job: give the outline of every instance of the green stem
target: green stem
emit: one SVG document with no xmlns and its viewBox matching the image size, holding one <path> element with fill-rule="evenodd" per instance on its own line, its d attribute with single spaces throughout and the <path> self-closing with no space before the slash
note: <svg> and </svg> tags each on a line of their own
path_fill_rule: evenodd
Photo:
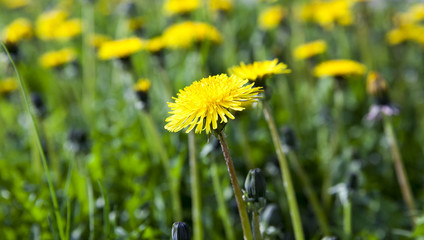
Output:
<svg viewBox="0 0 424 240">
<path fill-rule="evenodd" d="M 241 189 L 238 182 L 236 173 L 231 157 L 225 137 L 222 132 L 218 132 L 218 136 L 226 163 L 229 175 L 234 192 L 241 222 L 244 238 L 244 240 L 252 240 L 252 234 L 249 222 L 249 218 L 246 209 L 245 202 L 243 201 Z"/>
<path fill-rule="evenodd" d="M 259 215 L 258 211 L 253 211 L 252 215 L 253 231 L 254 239 L 257 240 L 262 240 L 262 238 L 259 225 Z"/>
<path fill-rule="evenodd" d="M 1 44 L 5 51 L 12 65 L 18 80 L 19 84 L 20 92 L 25 104 L 25 108 L 27 113 L 30 117 L 31 126 L 34 133 L 35 133 L 36 143 L 40 154 L 45 175 L 48 183 L 50 194 L 51 199 L 54 209 L 56 222 L 60 237 L 60 239 L 66 239 L 65 235 L 63 222 L 59 211 L 59 207 L 56 195 L 50 173 L 44 152 L 42 148 L 39 131 L 36 122 L 34 115 L 30 112 L 30 104 L 28 99 L 28 95 L 25 88 L 22 80 L 14 62 L 10 55 L 10 53 L 2 41 Z"/>
<path fill-rule="evenodd" d="M 416 211 L 413 194 L 412 193 L 406 172 L 404 168 L 403 163 L 398 146 L 391 121 L 389 118 L 384 118 L 384 128 L 387 139 L 390 146 L 397 178 L 401 191 L 403 199 L 408 208 L 409 216 L 413 225 L 415 225 L 416 221 L 415 217 Z"/>
<path fill-rule="evenodd" d="M 234 232 L 233 227 L 230 220 L 230 216 L 227 209 L 226 204 L 223 193 L 224 192 L 221 186 L 218 168 L 214 158 L 211 164 L 211 174 L 213 185 L 214 190 L 218 205 L 218 212 L 221 218 L 222 222 L 223 223 L 226 236 L 226 239 L 231 240 L 235 240 L 235 236 Z"/>
<path fill-rule="evenodd" d="M 192 201 L 193 203 L 192 213 L 193 217 L 194 235 L 194 240 L 203 240 L 203 235 L 201 211 L 201 207 L 200 184 L 197 167 L 196 150 L 195 137 L 193 132 L 188 133 L 189 151 L 189 155 L 191 182 Z"/>
<path fill-rule="evenodd" d="M 307 174 L 303 168 L 300 164 L 295 153 L 291 152 L 289 156 L 292 161 L 291 161 L 294 168 L 303 186 L 304 191 L 311 205 L 313 211 L 316 217 L 321 230 L 324 234 L 324 235 L 328 236 L 331 234 L 327 219 L 325 215 L 324 211 L 319 202 L 318 198 L 315 193 L 312 186 L 311 182 Z"/>
<path fill-rule="evenodd" d="M 282 149 L 281 143 L 275 123 L 274 119 L 271 113 L 271 110 L 267 102 L 264 99 L 263 104 L 263 109 L 265 118 L 270 129 L 271 134 L 274 145 L 276 149 L 276 153 L 278 158 L 282 175 L 282 178 L 289 205 L 290 210 L 290 214 L 293 226 L 296 240 L 304 240 L 304 235 L 297 203 L 295 194 L 287 161 Z"/>
<path fill-rule="evenodd" d="M 142 121 L 146 132 L 150 133 L 152 140 L 151 145 L 152 143 L 152 149 L 154 154 L 158 154 L 164 167 L 169 183 L 173 207 L 173 218 L 174 222 L 182 220 L 182 213 L 181 200 L 179 196 L 177 182 L 178 184 L 178 179 L 176 179 L 172 176 L 171 169 L 172 169 L 167 153 L 166 148 L 164 147 L 157 129 L 151 116 L 149 112 L 143 112 L 145 113 L 140 115 L 143 117 Z"/>
<path fill-rule="evenodd" d="M 104 222 L 104 235 L 105 239 L 110 239 L 110 222 L 109 217 L 110 209 L 108 196 L 103 185 L 99 179 L 98 182 L 100 189 L 104 202 L 103 218 Z"/>
<path fill-rule="evenodd" d="M 343 204 L 343 228 L 346 239 L 350 239 L 352 234 L 352 224 L 351 222 L 352 218 L 352 214 L 351 210 L 352 210 L 350 198 L 348 195 L 346 202 L 344 203 Z"/>
<path fill-rule="evenodd" d="M 89 232 L 90 230 L 89 236 L 89 240 L 91 240 L 95 239 L 95 219 L 94 215 L 95 211 L 94 200 L 93 193 L 93 189 L 89 174 L 84 174 L 86 175 L 85 177 L 87 185 L 88 204 L 89 212 Z"/>
</svg>

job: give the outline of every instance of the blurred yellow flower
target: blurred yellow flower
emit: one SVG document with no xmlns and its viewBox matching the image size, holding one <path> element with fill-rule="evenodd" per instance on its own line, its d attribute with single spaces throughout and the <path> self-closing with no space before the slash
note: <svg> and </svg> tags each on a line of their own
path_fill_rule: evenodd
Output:
<svg viewBox="0 0 424 240">
<path fill-rule="evenodd" d="M 347 25 L 351 25 L 353 21 L 353 15 L 351 11 L 351 7 L 354 1 L 346 0 L 331 0 L 329 1 L 315 0 L 310 3 L 303 6 L 300 10 L 300 16 L 303 21 L 310 21 L 315 22 L 327 29 L 331 29 L 336 22 L 341 25 L 345 26 Z"/>
<path fill-rule="evenodd" d="M 177 132 L 184 128 L 188 127 L 186 133 L 190 132 L 196 126 L 195 132 L 200 133 L 204 130 L 209 134 L 212 129 L 218 129 L 218 116 L 221 120 L 220 123 L 228 123 L 228 118 L 235 119 L 230 111 L 241 111 L 245 109 L 243 105 L 257 101 L 258 93 L 261 92 L 260 87 L 253 88 L 254 84 L 246 85 L 248 80 L 239 78 L 235 76 L 228 77 L 226 74 L 221 74 L 202 79 L 193 83 L 189 86 L 179 91 L 174 103 L 167 103 L 171 109 L 170 116 L 164 121 L 168 122 L 165 127 L 168 131 Z"/>
<path fill-rule="evenodd" d="M 0 0 L 0 3 L 4 5 L 5 6 L 10 9 L 14 9 L 18 8 L 23 7 L 29 4 L 29 0 Z"/>
<path fill-rule="evenodd" d="M 126 57 L 132 54 L 141 50 L 146 44 L 144 41 L 139 38 L 135 37 L 131 37 L 133 38 L 129 38 L 118 40 L 112 41 L 108 41 L 101 44 L 98 53 L 98 57 L 103 60 L 105 60 L 115 58 L 121 58 Z"/>
<path fill-rule="evenodd" d="M 213 26 L 205 23 L 199 22 L 194 22 L 188 21 L 186 22 L 178 23 L 170 26 L 164 31 L 162 36 L 165 46 L 172 49 L 185 48 L 191 47 L 193 43 L 205 40 L 208 40 L 214 42 L 221 42 L 221 36 L 217 29 Z"/>
<path fill-rule="evenodd" d="M 280 23 L 284 17 L 285 15 L 285 9 L 281 6 L 273 6 L 267 8 L 260 13 L 258 20 L 259 27 L 264 30 L 271 30 L 276 28 Z"/>
<path fill-rule="evenodd" d="M 235 66 L 229 69 L 229 73 L 243 79 L 247 79 L 251 81 L 258 81 L 263 80 L 267 77 L 272 75 L 289 73 L 292 71 L 286 67 L 288 66 L 283 63 L 278 63 L 278 59 L 273 59 L 275 60 L 269 61 L 255 62 L 251 64 L 246 65 L 242 62 L 239 66 Z"/>
<path fill-rule="evenodd" d="M 382 95 L 386 93 L 388 88 L 387 84 L 383 77 L 378 73 L 374 71 L 372 71 L 367 75 L 366 87 L 368 94 L 372 95 L 373 96 L 377 96 Z"/>
<path fill-rule="evenodd" d="M 81 32 L 81 19 L 76 19 L 66 20 L 68 16 L 67 12 L 60 10 L 53 10 L 48 12 L 41 14 L 38 18 L 36 22 L 36 33 L 39 38 L 43 40 L 47 40 L 58 39 L 65 40 L 71 38 L 80 34 Z"/>
<path fill-rule="evenodd" d="M 106 42 L 111 40 L 112 39 L 108 36 L 101 34 L 94 34 L 89 37 L 89 41 L 90 45 L 91 45 L 96 48 L 100 47 L 100 45 Z"/>
<path fill-rule="evenodd" d="M 424 20 L 424 3 L 417 3 L 412 6 L 405 12 L 396 14 L 394 20 L 397 25 L 406 25 L 419 23 L 420 21 Z"/>
<path fill-rule="evenodd" d="M 9 77 L 11 78 L 8 78 L 0 80 L 0 94 L 6 94 L 11 92 L 17 89 L 18 87 L 17 83 L 16 82 L 15 78 Z"/>
<path fill-rule="evenodd" d="M 396 45 L 408 40 L 416 42 L 422 44 L 424 47 L 424 26 L 420 25 L 410 24 L 406 25 L 404 25 L 397 28 L 391 30 L 387 33 L 386 38 L 389 44 L 392 45 Z"/>
<path fill-rule="evenodd" d="M 366 67 L 362 64 L 352 60 L 330 60 L 321 63 L 314 68 L 314 75 L 318 77 L 326 76 L 330 76 L 337 77 L 349 75 L 361 75 L 365 73 Z"/>
<path fill-rule="evenodd" d="M 39 60 L 42 66 L 46 68 L 50 68 L 60 66 L 73 61 L 76 59 L 76 52 L 74 49 L 70 48 L 66 48 L 56 51 L 51 51 L 44 54 L 39 58 Z"/>
<path fill-rule="evenodd" d="M 140 29 L 144 26 L 144 22 L 143 18 L 139 17 L 134 17 L 136 18 L 132 18 L 128 20 L 128 27 L 129 29 L 134 31 Z"/>
<path fill-rule="evenodd" d="M 137 83 L 133 86 L 133 88 L 135 91 L 148 92 L 151 86 L 151 83 L 149 79 L 143 78 L 141 79 L 139 79 Z"/>
<path fill-rule="evenodd" d="M 194 11 L 195 10 L 200 7 L 200 1 L 198 0 L 167 0 L 164 5 L 164 10 L 166 14 L 171 15 L 179 14 L 183 14 Z"/>
<path fill-rule="evenodd" d="M 2 40 L 6 43 L 11 43 L 15 44 L 19 42 L 19 41 L 23 39 L 27 39 L 31 38 L 33 34 L 31 22 L 28 20 L 24 18 L 19 18 L 15 20 L 4 29 L 2 33 Z"/>
<path fill-rule="evenodd" d="M 161 50 L 165 47 L 165 43 L 162 36 L 158 36 L 160 37 L 157 37 L 147 40 L 146 46 L 146 50 L 150 52 L 157 52 Z"/>
<path fill-rule="evenodd" d="M 232 9 L 233 5 L 233 4 L 232 0 L 209 0 L 209 5 L 212 10 L 216 11 L 220 10 L 225 11 L 230 11 Z"/>
<path fill-rule="evenodd" d="M 296 59 L 306 59 L 316 55 L 321 54 L 325 52 L 327 48 L 327 45 L 325 41 L 321 40 L 315 40 L 317 41 L 310 42 L 296 47 L 293 54 Z"/>
</svg>

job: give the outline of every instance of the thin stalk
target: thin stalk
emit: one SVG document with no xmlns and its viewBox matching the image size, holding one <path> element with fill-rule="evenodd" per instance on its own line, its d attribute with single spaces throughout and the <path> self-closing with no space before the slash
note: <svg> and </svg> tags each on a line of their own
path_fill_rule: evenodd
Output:
<svg viewBox="0 0 424 240">
<path fill-rule="evenodd" d="M 307 174 L 303 168 L 300 164 L 295 153 L 291 152 L 289 155 L 290 158 L 295 171 L 299 178 L 303 186 L 304 191 L 311 205 L 313 211 L 317 219 L 320 228 L 324 235 L 328 236 L 331 234 L 327 219 L 323 209 L 321 206 L 313 188 L 310 180 Z"/>
<path fill-rule="evenodd" d="M 231 157 L 226 140 L 226 139 L 221 130 L 218 134 L 218 136 L 226 163 L 229 175 L 234 192 L 241 222 L 244 238 L 244 240 L 252 240 L 252 234 L 249 222 L 249 218 L 246 210 L 246 206 L 243 200 L 241 189 L 238 182 L 236 173 Z"/>
<path fill-rule="evenodd" d="M 399 183 L 403 199 L 408 208 L 409 216 L 413 225 L 415 225 L 416 221 L 415 217 L 416 211 L 413 194 L 412 193 L 406 172 L 404 168 L 403 163 L 398 146 L 391 121 L 389 118 L 384 118 L 384 128 L 385 132 L 391 151 L 394 163 L 394 165 L 398 182 Z"/>
<path fill-rule="evenodd" d="M 343 228 L 346 239 L 350 239 L 350 238 L 352 234 L 352 210 L 351 201 L 349 196 L 348 195 L 345 203 L 343 203 Z"/>
<path fill-rule="evenodd" d="M 95 219 L 94 215 L 95 211 L 94 201 L 93 190 L 92 184 L 88 173 L 85 174 L 85 178 L 87 185 L 88 204 L 89 212 L 89 232 L 90 230 L 89 236 L 89 240 L 91 240 L 95 239 Z"/>
<path fill-rule="evenodd" d="M 67 197 L 66 212 L 66 220 L 67 218 L 66 222 L 65 233 L 66 238 L 64 239 L 69 240 L 70 236 L 71 219 L 71 205 L 69 197 Z"/>
<path fill-rule="evenodd" d="M 224 192 L 221 186 L 218 168 L 214 158 L 211 164 L 211 174 L 213 185 L 215 195 L 217 200 L 218 206 L 218 212 L 221 218 L 221 220 L 224 226 L 224 230 L 226 235 L 226 239 L 231 240 L 235 240 L 235 234 L 230 220 L 230 216 L 227 209 L 226 204 L 223 193 Z"/>
<path fill-rule="evenodd" d="M 259 212 L 257 211 L 253 211 L 252 216 L 253 233 L 254 237 L 255 240 L 262 240 L 262 238 L 259 225 Z"/>
<path fill-rule="evenodd" d="M 159 133 L 149 112 L 144 112 L 144 114 L 141 114 L 144 127 L 146 132 L 150 132 L 152 139 L 152 146 L 155 151 L 154 154 L 158 154 L 164 167 L 169 183 L 172 201 L 173 211 L 173 221 L 182 221 L 182 213 L 181 200 L 179 196 L 177 183 L 177 179 L 175 179 L 171 173 L 171 165 L 167 153 L 166 149 L 161 140 Z"/>
<path fill-rule="evenodd" d="M 200 183 L 198 172 L 197 162 L 196 155 L 196 150 L 195 137 L 193 132 L 188 133 L 189 151 L 190 172 L 191 178 L 191 189 L 193 206 L 192 211 L 194 231 L 194 240 L 203 240 L 203 233 L 201 212 L 201 208 Z"/>
<path fill-rule="evenodd" d="M 297 203 L 294 188 L 292 182 L 288 165 L 286 158 L 281 147 L 281 143 L 273 116 L 272 116 L 270 107 L 264 99 L 263 104 L 263 109 L 265 118 L 270 129 L 271 134 L 274 146 L 276 149 L 276 153 L 278 158 L 283 180 L 285 191 L 286 192 L 290 210 L 290 214 L 294 230 L 296 240 L 304 240 L 304 235 Z"/>
<path fill-rule="evenodd" d="M 98 182 L 100 189 L 104 202 L 103 218 L 104 220 L 104 233 L 105 239 L 110 239 L 110 235 L 109 237 L 110 231 L 110 224 L 109 215 L 110 211 L 109 200 L 106 192 L 103 185 L 99 179 Z"/>
<path fill-rule="evenodd" d="M 18 80 L 20 92 L 25 104 L 24 105 L 27 113 L 30 117 L 30 121 L 32 129 L 35 134 L 35 138 L 38 149 L 41 156 L 42 163 L 45 175 L 48 183 L 50 195 L 54 210 L 56 222 L 59 233 L 60 239 L 66 239 L 65 235 L 63 222 L 59 210 L 59 206 L 53 184 L 46 158 L 42 148 L 39 131 L 37 126 L 36 121 L 34 116 L 30 110 L 30 104 L 28 99 L 28 95 L 25 88 L 22 80 L 14 62 L 10 55 L 10 53 L 2 41 L 1 44 L 5 51 L 12 65 Z"/>
</svg>

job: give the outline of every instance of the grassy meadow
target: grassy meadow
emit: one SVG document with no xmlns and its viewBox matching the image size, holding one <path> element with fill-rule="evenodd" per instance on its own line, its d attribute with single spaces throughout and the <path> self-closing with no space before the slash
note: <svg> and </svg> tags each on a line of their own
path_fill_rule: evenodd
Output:
<svg viewBox="0 0 424 240">
<path fill-rule="evenodd" d="M 210 240 L 339 239 L 424 239 L 424 5 L 423 1 L 344 0 L 73 0 L 0 0 L 0 230 L 0 239 L 179 239 Z"/>
</svg>

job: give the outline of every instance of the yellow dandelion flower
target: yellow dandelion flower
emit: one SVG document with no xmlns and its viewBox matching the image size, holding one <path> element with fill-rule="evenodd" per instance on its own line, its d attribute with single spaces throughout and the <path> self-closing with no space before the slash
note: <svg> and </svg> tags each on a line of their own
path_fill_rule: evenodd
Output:
<svg viewBox="0 0 424 240">
<path fill-rule="evenodd" d="M 63 48 L 65 49 L 60 49 L 62 50 L 48 52 L 42 55 L 39 59 L 40 62 L 42 66 L 46 68 L 50 68 L 60 66 L 73 61 L 76 59 L 76 52 L 74 49 L 70 48 Z"/>
<path fill-rule="evenodd" d="M 55 39 L 64 40 L 69 39 L 76 36 L 80 34 L 82 30 L 81 27 L 81 19 L 73 19 L 67 20 L 68 15 L 66 11 L 60 10 L 53 10 L 42 14 L 39 16 L 36 22 L 36 33 L 39 38 L 43 40 L 51 40 Z"/>
<path fill-rule="evenodd" d="M 132 54 L 141 50 L 145 46 L 145 42 L 139 38 L 135 37 L 131 37 L 133 38 L 120 39 L 122 40 L 109 41 L 102 44 L 101 45 L 98 52 L 98 57 L 103 60 L 105 60 L 115 58 L 121 58 L 126 57 Z"/>
<path fill-rule="evenodd" d="M 68 16 L 68 15 L 65 11 L 59 10 L 53 10 L 42 14 L 37 18 L 36 25 L 36 33 L 39 38 L 45 40 L 54 39 L 55 37 L 55 33 L 58 26 L 63 23 Z"/>
<path fill-rule="evenodd" d="M 424 26 L 412 24 L 407 24 L 409 25 L 404 25 L 389 31 L 386 36 L 387 42 L 391 45 L 396 45 L 408 40 L 416 42 L 424 45 Z"/>
<path fill-rule="evenodd" d="M 0 0 L 0 3 L 4 5 L 5 6 L 10 9 L 14 9 L 18 8 L 23 7 L 29 4 L 29 0 Z"/>
<path fill-rule="evenodd" d="M 373 96 L 381 95 L 387 92 L 388 88 L 387 84 L 383 77 L 378 73 L 374 71 L 372 71 L 367 75 L 366 87 L 368 94 L 372 95 Z"/>
<path fill-rule="evenodd" d="M 162 37 L 160 36 L 158 37 L 157 37 L 147 40 L 146 46 L 146 50 L 150 52 L 157 52 L 161 50 L 165 47 L 165 43 Z"/>
<path fill-rule="evenodd" d="M 112 39 L 108 36 L 101 34 L 94 34 L 89 37 L 89 44 L 96 48 L 101 47 L 99 46 L 106 42 L 111 40 Z"/>
<path fill-rule="evenodd" d="M 272 6 L 262 11 L 259 16 L 258 21 L 259 27 L 264 30 L 271 30 L 276 28 L 280 23 L 284 17 L 285 15 L 285 9 L 281 6 Z"/>
<path fill-rule="evenodd" d="M 424 3 L 417 3 L 412 6 L 405 12 L 396 14 L 394 18 L 394 22 L 398 25 L 403 25 L 414 24 L 418 23 L 423 20 L 424 20 Z"/>
<path fill-rule="evenodd" d="M 168 122 L 165 127 L 168 131 L 177 132 L 184 128 L 188 127 L 186 133 L 190 132 L 196 126 L 195 132 L 200 133 L 204 130 L 209 134 L 213 130 L 218 129 L 218 118 L 221 119 L 220 123 L 228 123 L 228 118 L 235 119 L 230 111 L 241 111 L 245 109 L 243 105 L 257 101 L 258 95 L 261 91 L 260 87 L 253 87 L 253 83 L 247 86 L 248 80 L 239 78 L 235 76 L 228 77 L 226 74 L 221 74 L 202 79 L 193 83 L 189 86 L 179 91 L 174 103 L 167 103 L 171 110 L 170 115 L 165 121 Z"/>
<path fill-rule="evenodd" d="M 65 40 L 77 36 L 81 33 L 82 30 L 81 19 L 70 19 L 59 24 L 54 32 L 54 38 L 57 39 Z"/>
<path fill-rule="evenodd" d="M 11 78 L 5 78 L 7 79 L 0 80 L 0 94 L 6 94 L 11 92 L 17 89 L 18 87 L 18 86 L 14 78 L 10 77 Z"/>
<path fill-rule="evenodd" d="M 325 52 L 327 48 L 327 45 L 325 41 L 321 40 L 315 40 L 317 41 L 310 42 L 299 46 L 295 48 L 293 54 L 296 59 L 306 59 L 316 55 L 321 54 Z"/>
<path fill-rule="evenodd" d="M 344 26 L 352 24 L 353 20 L 353 15 L 350 7 L 354 4 L 354 1 L 346 0 L 333 0 L 327 1 L 315 0 L 308 4 L 301 7 L 300 12 L 300 16 L 303 21 L 308 21 L 315 22 L 327 29 L 333 28 L 334 24 L 337 23 Z"/>
<path fill-rule="evenodd" d="M 200 7 L 200 1 L 198 0 L 167 0 L 164 5 L 164 11 L 169 15 L 183 14 L 191 12 L 195 10 Z"/>
<path fill-rule="evenodd" d="M 136 84 L 134 84 L 133 88 L 135 91 L 148 92 L 151 86 L 151 83 L 149 79 L 143 78 L 141 80 L 140 78 Z"/>
<path fill-rule="evenodd" d="M 284 74 L 292 72 L 289 68 L 288 70 L 286 65 L 283 63 L 278 63 L 278 59 L 273 59 L 275 60 L 269 61 L 255 62 L 251 64 L 246 65 L 242 62 L 239 66 L 235 66 L 229 69 L 229 73 L 243 79 L 247 79 L 251 81 L 259 81 L 264 79 L 269 76 L 279 74 Z"/>
<path fill-rule="evenodd" d="M 233 5 L 233 4 L 232 0 L 209 0 L 209 5 L 211 10 L 212 9 L 214 11 L 220 11 L 218 10 L 226 11 L 230 11 L 232 9 Z"/>
<path fill-rule="evenodd" d="M 221 35 L 217 29 L 213 26 L 205 23 L 199 22 L 186 21 L 184 22 L 172 25 L 165 30 L 162 35 L 163 40 L 166 47 L 173 49 L 184 48 L 188 48 L 195 43 L 200 41 L 207 40 L 219 43 L 222 39 Z"/>
<path fill-rule="evenodd" d="M 314 68 L 314 75 L 318 77 L 327 76 L 332 76 L 336 77 L 350 75 L 362 75 L 365 73 L 366 67 L 362 64 L 352 60 L 330 60 L 321 63 Z"/>
<path fill-rule="evenodd" d="M 4 29 L 2 33 L 2 38 L 5 43 L 11 43 L 15 44 L 19 42 L 19 41 L 23 39 L 27 39 L 31 38 L 33 33 L 32 30 L 32 26 L 30 21 L 24 18 L 19 18 L 15 20 Z"/>
</svg>

